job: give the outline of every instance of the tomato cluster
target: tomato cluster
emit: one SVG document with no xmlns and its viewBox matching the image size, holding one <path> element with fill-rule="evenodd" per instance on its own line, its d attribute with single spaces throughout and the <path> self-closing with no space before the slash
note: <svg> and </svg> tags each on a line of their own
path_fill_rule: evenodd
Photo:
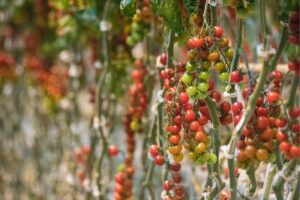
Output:
<svg viewBox="0 0 300 200">
<path fill-rule="evenodd" d="M 141 126 L 143 114 L 147 108 L 148 100 L 147 91 L 144 83 L 147 73 L 147 69 L 143 64 L 141 60 L 136 60 L 134 64 L 135 67 L 131 74 L 131 76 L 134 81 L 133 85 L 129 89 L 129 107 L 126 115 L 123 122 L 125 127 L 127 148 L 125 160 L 125 169 L 121 172 L 117 174 L 115 178 L 116 182 L 114 195 L 114 199 L 116 200 L 129 198 L 132 194 L 132 186 L 131 182 L 133 177 L 134 169 L 132 165 L 134 157 L 135 145 L 135 141 L 134 134 L 141 131 Z"/>
<path fill-rule="evenodd" d="M 180 173 L 181 165 L 178 163 L 171 163 L 170 166 L 170 170 L 172 175 L 172 179 L 166 180 L 163 183 L 163 188 L 164 190 L 161 195 L 163 200 L 181 200 L 185 198 L 185 194 L 184 187 L 182 184 L 182 177 Z"/>
<path fill-rule="evenodd" d="M 188 40 L 188 47 L 191 49 L 188 53 L 189 57 L 189 61 L 186 65 L 186 71 L 182 76 L 181 80 L 187 87 L 186 91 L 191 98 L 197 98 L 204 99 L 208 94 L 209 86 L 209 82 L 211 74 L 209 70 L 212 65 L 215 71 L 219 72 L 219 77 L 221 81 L 227 81 L 229 78 L 229 66 L 231 62 L 233 55 L 233 48 L 229 46 L 229 39 L 223 36 L 223 30 L 221 26 L 216 26 L 210 31 L 203 31 L 199 37 L 193 37 Z"/>
<path fill-rule="evenodd" d="M 127 45 L 132 46 L 133 46 L 137 43 L 142 41 L 144 37 L 144 33 L 145 33 L 149 30 L 150 26 L 150 23 L 154 17 L 155 17 L 151 8 L 150 9 L 150 5 L 149 1 L 143 1 L 142 4 L 141 8 L 136 10 L 136 13 L 133 18 L 133 22 L 131 24 L 131 29 L 130 35 L 127 36 L 126 41 Z"/>
<path fill-rule="evenodd" d="M 7 78 L 12 78 L 15 74 L 15 59 L 10 55 L 6 53 L 0 51 L 0 77 Z"/>
<path fill-rule="evenodd" d="M 290 32 L 289 38 L 289 42 L 296 45 L 299 45 L 299 20 L 300 14 L 299 16 L 300 7 L 298 10 L 290 12 L 289 15 L 289 20 L 288 25 Z"/>
<path fill-rule="evenodd" d="M 237 156 L 238 166 L 245 167 L 260 161 L 268 162 L 272 162 L 274 157 L 273 153 L 275 146 L 276 139 L 280 142 L 279 147 L 282 153 L 284 153 L 285 157 L 290 159 L 299 157 L 300 150 L 299 144 L 299 139 L 300 123 L 296 120 L 300 115 L 300 109 L 296 108 L 297 107 L 291 109 L 292 113 L 290 116 L 292 118 L 290 130 L 294 133 L 293 139 L 295 146 L 288 142 L 289 136 L 284 132 L 289 130 L 287 126 L 288 122 L 286 117 L 281 110 L 281 100 L 280 91 L 283 75 L 280 71 L 272 71 L 270 78 L 270 82 L 268 90 L 259 97 L 256 105 L 255 112 L 247 124 L 242 130 L 240 139 L 237 146 L 239 150 Z M 242 102 L 238 101 L 232 104 L 232 111 L 234 115 L 234 124 L 237 125 L 244 111 Z M 249 97 L 251 88 L 247 87 L 242 92 L 243 97 L 246 101 Z"/>
<path fill-rule="evenodd" d="M 161 71 L 160 75 L 164 84 L 164 97 L 165 109 L 167 117 L 167 123 L 166 128 L 168 141 L 169 143 L 168 152 L 172 155 L 175 162 L 181 162 L 184 158 L 182 145 L 187 152 L 187 157 L 190 159 L 195 161 L 200 164 L 208 162 L 213 164 L 216 160 L 215 154 L 209 153 L 208 148 L 211 144 L 211 139 L 205 130 L 202 126 L 209 120 L 209 113 L 206 106 L 203 110 L 203 108 L 198 101 L 194 101 L 194 105 L 188 94 L 188 89 L 182 81 L 181 81 L 185 73 L 185 68 L 183 64 L 179 64 L 174 68 L 167 68 Z M 204 111 L 206 116 L 202 115 Z"/>
<path fill-rule="evenodd" d="M 77 164 L 78 169 L 77 170 L 76 175 L 81 185 L 83 182 L 86 178 L 86 171 L 85 173 L 86 164 L 88 156 L 91 152 L 91 149 L 89 145 L 84 145 L 81 147 L 75 148 L 73 151 L 75 160 Z"/>
<path fill-rule="evenodd" d="M 60 100 L 66 93 L 67 89 L 67 83 L 68 77 L 67 68 L 64 66 L 53 66 L 49 69 L 46 68 L 46 66 L 45 61 L 37 56 L 31 55 L 27 55 L 24 60 L 24 66 L 26 70 L 33 80 L 37 82 L 42 89 L 51 97 L 56 101 Z"/>
</svg>

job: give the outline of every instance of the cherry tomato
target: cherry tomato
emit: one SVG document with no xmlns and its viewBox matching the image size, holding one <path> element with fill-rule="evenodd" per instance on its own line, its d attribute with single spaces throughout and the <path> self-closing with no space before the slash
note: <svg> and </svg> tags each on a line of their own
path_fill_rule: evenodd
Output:
<svg viewBox="0 0 300 200">
<path fill-rule="evenodd" d="M 257 150 L 256 153 L 256 158 L 261 161 L 265 161 L 268 160 L 269 156 L 269 152 L 266 150 L 262 148 L 261 148 Z"/>
<path fill-rule="evenodd" d="M 247 157 L 251 158 L 255 156 L 256 152 L 256 147 L 252 145 L 247 145 L 245 149 L 245 153 Z"/>
<path fill-rule="evenodd" d="M 199 130 L 200 126 L 198 122 L 197 121 L 193 121 L 193 123 L 192 121 L 189 128 L 191 130 L 189 131 L 196 132 Z"/>
<path fill-rule="evenodd" d="M 205 152 L 206 148 L 206 144 L 202 142 L 198 144 L 194 149 L 195 152 L 200 154 L 201 153 Z"/>
<path fill-rule="evenodd" d="M 233 70 L 230 76 L 230 81 L 233 83 L 238 83 L 242 81 L 243 79 L 243 77 L 241 73 L 237 70 L 234 71 Z"/>
<path fill-rule="evenodd" d="M 189 102 L 189 97 L 187 93 L 186 92 L 182 92 L 179 94 L 179 98 L 182 104 L 185 104 Z"/>
<path fill-rule="evenodd" d="M 282 152 L 288 153 L 290 151 L 291 145 L 289 142 L 285 141 L 282 142 L 281 141 L 279 147 Z"/>
<path fill-rule="evenodd" d="M 118 154 L 119 150 L 117 146 L 115 145 L 110 145 L 108 148 L 108 154 L 111 156 L 116 156 Z"/>
<path fill-rule="evenodd" d="M 151 155 L 151 156 L 155 156 L 159 154 L 159 150 L 158 152 L 159 148 L 157 144 L 152 144 L 149 149 L 149 151 Z"/>
<path fill-rule="evenodd" d="M 156 165 L 159 165 L 160 166 L 164 164 L 165 160 L 164 156 L 162 155 L 156 155 L 155 157 L 155 161 Z"/>
<path fill-rule="evenodd" d="M 223 34 L 223 28 L 220 26 L 215 26 L 214 29 L 214 36 L 217 37 L 221 38 Z"/>
<path fill-rule="evenodd" d="M 187 122 L 191 122 L 195 120 L 196 115 L 193 110 L 187 110 L 185 114 L 185 119 Z"/>
<path fill-rule="evenodd" d="M 264 129 L 268 127 L 270 123 L 270 121 L 267 117 L 263 116 L 261 116 L 257 118 L 257 125 L 260 129 Z"/>
</svg>

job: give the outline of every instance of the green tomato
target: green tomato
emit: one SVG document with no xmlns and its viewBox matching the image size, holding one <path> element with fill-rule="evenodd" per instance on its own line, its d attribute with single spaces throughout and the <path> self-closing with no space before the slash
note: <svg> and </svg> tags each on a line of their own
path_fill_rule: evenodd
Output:
<svg viewBox="0 0 300 200">
<path fill-rule="evenodd" d="M 192 83 L 193 79 L 192 75 L 188 74 L 189 73 L 184 73 L 181 79 L 184 84 L 189 85 Z"/>
<path fill-rule="evenodd" d="M 189 86 L 186 90 L 186 91 L 190 97 L 194 97 L 197 93 L 197 89 L 196 86 Z"/>
<path fill-rule="evenodd" d="M 219 74 L 219 79 L 224 82 L 227 81 L 228 81 L 229 77 L 229 73 L 227 72 L 223 72 Z"/>
<path fill-rule="evenodd" d="M 221 71 L 225 68 L 225 64 L 222 62 L 217 62 L 216 64 L 215 62 L 214 69 L 220 72 Z"/>
<path fill-rule="evenodd" d="M 204 161 L 204 162 L 208 162 L 210 158 L 210 153 L 206 152 L 204 152 L 201 156 Z"/>
<path fill-rule="evenodd" d="M 199 99 L 205 99 L 208 95 L 208 93 L 206 92 L 197 91 L 197 93 L 196 97 Z"/>
<path fill-rule="evenodd" d="M 127 45 L 131 46 L 135 45 L 135 43 L 134 39 L 130 36 L 129 35 L 126 39 L 126 41 Z"/>
<path fill-rule="evenodd" d="M 140 123 L 136 120 L 133 120 L 130 124 L 130 129 L 135 132 L 139 131 L 140 127 Z"/>
<path fill-rule="evenodd" d="M 215 154 L 211 153 L 209 155 L 208 163 L 211 164 L 215 164 L 217 161 L 217 156 Z"/>
<path fill-rule="evenodd" d="M 131 26 L 132 30 L 132 32 L 139 32 L 143 30 L 143 28 L 139 23 L 135 22 L 133 22 Z"/>
<path fill-rule="evenodd" d="M 198 77 L 203 80 L 208 80 L 210 77 L 211 76 L 209 72 L 208 71 L 204 71 L 200 73 Z"/>
<path fill-rule="evenodd" d="M 142 39 L 142 35 L 137 32 L 132 32 L 131 35 L 132 39 L 137 42 L 141 41 Z"/>
<path fill-rule="evenodd" d="M 202 82 L 198 84 L 197 87 L 199 91 L 203 92 L 207 92 L 207 91 L 209 87 L 208 83 L 206 82 Z"/>
<path fill-rule="evenodd" d="M 204 61 L 202 64 L 202 68 L 206 70 L 210 68 L 211 66 L 211 62 L 207 61 Z"/>
<path fill-rule="evenodd" d="M 190 61 L 186 64 L 186 70 L 189 72 L 193 71 L 193 69 L 194 71 L 196 67 L 195 63 L 194 63 Z"/>
</svg>

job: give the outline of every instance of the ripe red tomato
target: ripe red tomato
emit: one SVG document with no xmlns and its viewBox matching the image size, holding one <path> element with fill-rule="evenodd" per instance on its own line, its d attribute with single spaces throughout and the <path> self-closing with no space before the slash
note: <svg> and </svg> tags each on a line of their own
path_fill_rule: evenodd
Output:
<svg viewBox="0 0 300 200">
<path fill-rule="evenodd" d="M 151 156 L 155 156 L 159 154 L 159 148 L 157 144 L 153 144 L 149 147 L 149 151 Z"/>
<path fill-rule="evenodd" d="M 215 26 L 214 29 L 214 36 L 217 37 L 221 38 L 223 34 L 223 28 L 220 26 Z"/>
<path fill-rule="evenodd" d="M 272 131 L 272 129 L 268 127 L 268 128 L 264 130 L 260 136 L 260 137 L 263 141 L 267 141 L 271 140 L 274 136 L 274 132 L 275 133 L 273 129 Z"/>
<path fill-rule="evenodd" d="M 295 158 L 300 157 L 300 146 L 292 145 L 290 148 L 290 152 L 291 156 Z"/>
<path fill-rule="evenodd" d="M 189 131 L 196 132 L 199 130 L 200 126 L 198 122 L 197 121 L 193 121 L 193 123 L 192 121 L 189 128 L 191 130 Z"/>
<path fill-rule="evenodd" d="M 202 114 L 198 119 L 198 123 L 203 126 L 204 125 L 208 122 L 209 118 L 208 119 L 207 115 Z"/>
<path fill-rule="evenodd" d="M 279 147 L 282 152 L 287 153 L 290 151 L 291 145 L 289 142 L 285 141 L 282 142 L 281 141 Z"/>
<path fill-rule="evenodd" d="M 280 98 L 280 97 L 279 93 L 274 91 L 270 91 L 267 95 L 267 100 L 269 103 L 273 103 L 279 100 Z"/>
<path fill-rule="evenodd" d="M 159 165 L 160 166 L 164 164 L 165 160 L 164 156 L 162 155 L 156 155 L 155 157 L 155 161 L 156 165 Z"/>
<path fill-rule="evenodd" d="M 288 139 L 288 135 L 281 131 L 279 131 L 276 133 L 276 137 L 278 141 L 283 142 L 281 141 L 286 141 Z"/>
<path fill-rule="evenodd" d="M 195 115 L 194 111 L 190 110 L 187 110 L 185 114 L 185 119 L 187 122 L 191 122 L 195 120 L 196 114 Z"/>
<path fill-rule="evenodd" d="M 115 145 L 110 145 L 108 148 L 108 154 L 111 156 L 116 156 L 118 154 L 119 150 L 117 146 Z"/>
<path fill-rule="evenodd" d="M 257 118 L 257 125 L 260 129 L 264 129 L 268 127 L 270 123 L 270 121 L 267 117 L 263 116 L 261 116 Z"/>
<path fill-rule="evenodd" d="M 221 108 L 224 113 L 228 113 L 231 109 L 231 104 L 229 102 L 226 101 L 222 102 L 221 107 Z"/>
<path fill-rule="evenodd" d="M 177 115 L 173 117 L 172 121 L 177 125 L 181 125 L 182 123 L 182 119 L 181 115 Z"/>
<path fill-rule="evenodd" d="M 294 119 L 299 117 L 300 115 L 300 107 L 294 107 L 290 109 L 289 110 L 289 115 L 291 118 L 295 118 Z"/>
<path fill-rule="evenodd" d="M 184 104 L 188 103 L 189 99 L 189 97 L 187 93 L 185 92 L 181 92 L 179 95 L 180 100 L 182 104 Z"/>
<path fill-rule="evenodd" d="M 243 108 L 243 104 L 240 102 L 234 102 L 231 107 L 232 111 L 234 114 L 238 114 Z"/>
<path fill-rule="evenodd" d="M 87 145 L 82 146 L 81 150 L 83 154 L 87 155 L 90 154 L 91 150 L 90 145 L 87 144 Z"/>
<path fill-rule="evenodd" d="M 215 102 L 219 102 L 221 99 L 221 93 L 217 91 L 213 91 L 210 95 L 215 101 Z"/>
<path fill-rule="evenodd" d="M 243 77 L 241 73 L 237 70 L 234 71 L 233 70 L 230 76 L 230 81 L 233 83 L 238 83 L 243 80 Z"/>
<path fill-rule="evenodd" d="M 174 162 L 170 164 L 170 169 L 175 172 L 178 172 L 181 168 L 181 164 Z"/>
</svg>

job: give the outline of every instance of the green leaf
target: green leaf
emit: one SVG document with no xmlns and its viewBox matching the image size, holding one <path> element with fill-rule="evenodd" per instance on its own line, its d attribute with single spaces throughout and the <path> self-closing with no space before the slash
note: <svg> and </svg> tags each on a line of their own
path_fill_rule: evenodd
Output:
<svg viewBox="0 0 300 200">
<path fill-rule="evenodd" d="M 151 0 L 151 5 L 155 13 L 160 16 L 164 19 L 166 25 L 173 29 L 175 32 L 179 32 L 183 31 L 183 26 L 180 9 L 179 7 L 178 0 L 167 0 L 169 1 L 163 0 Z"/>
<path fill-rule="evenodd" d="M 136 9 L 136 0 L 122 0 L 120 3 L 120 7 L 121 11 L 124 16 L 133 17 L 134 13 L 135 15 Z"/>
<path fill-rule="evenodd" d="M 189 13 L 193 13 L 197 11 L 197 0 L 185 0 L 183 1 L 185 6 L 189 12 Z"/>
</svg>

